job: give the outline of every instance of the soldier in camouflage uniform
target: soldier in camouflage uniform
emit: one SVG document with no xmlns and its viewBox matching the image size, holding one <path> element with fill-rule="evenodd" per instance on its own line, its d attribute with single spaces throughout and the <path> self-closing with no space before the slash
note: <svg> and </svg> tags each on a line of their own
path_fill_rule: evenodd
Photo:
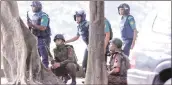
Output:
<svg viewBox="0 0 172 85">
<path fill-rule="evenodd" d="M 113 38 L 110 42 L 110 46 L 109 49 L 111 53 L 110 63 L 110 67 L 108 68 L 110 68 L 108 72 L 108 85 L 127 85 L 127 77 L 126 79 L 127 75 L 127 70 L 129 69 L 129 65 L 130 66 L 128 57 L 123 53 L 121 49 L 122 45 L 122 41 L 120 39 L 116 38 L 114 40 Z"/>
<path fill-rule="evenodd" d="M 55 61 L 56 61 L 52 66 L 52 70 L 56 75 L 57 76 L 65 76 L 65 82 L 66 84 L 68 79 L 66 78 L 70 76 L 72 78 L 72 82 L 71 85 L 76 85 L 76 77 L 77 65 L 76 56 L 73 48 L 72 45 L 68 45 L 64 44 L 65 40 L 63 35 L 59 34 L 57 34 L 54 39 L 54 41 L 56 44 L 56 48 L 53 49 L 54 53 Z"/>
</svg>

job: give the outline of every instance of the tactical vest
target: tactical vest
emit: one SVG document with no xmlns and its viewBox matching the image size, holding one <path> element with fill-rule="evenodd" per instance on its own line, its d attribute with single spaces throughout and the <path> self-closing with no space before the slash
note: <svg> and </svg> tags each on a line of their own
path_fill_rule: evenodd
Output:
<svg viewBox="0 0 172 85">
<path fill-rule="evenodd" d="M 49 24 L 50 20 L 47 14 L 46 13 L 41 11 L 42 12 L 35 13 L 32 17 L 32 23 L 34 24 L 41 25 L 41 22 L 42 16 L 46 15 L 48 18 L 48 22 L 47 29 L 45 30 L 33 29 L 32 33 L 36 36 L 42 38 L 51 36 L 51 30 Z"/>
<path fill-rule="evenodd" d="M 110 63 L 109 61 L 110 65 L 110 70 L 114 69 L 113 68 L 113 67 L 115 60 L 116 56 L 117 57 L 121 57 L 120 61 L 118 61 L 120 64 L 120 70 L 119 75 L 122 76 L 126 76 L 127 74 L 127 70 L 129 69 L 130 65 L 128 57 L 122 52 L 122 53 L 113 54 L 110 59 Z M 117 55 L 118 55 L 119 56 L 117 56 Z"/>
<path fill-rule="evenodd" d="M 81 35 L 84 42 L 88 45 L 89 41 L 88 37 L 89 39 L 89 22 L 87 21 L 83 21 L 82 23 L 77 26 L 79 34 Z"/>
<path fill-rule="evenodd" d="M 72 48 L 73 50 L 73 52 L 74 56 L 73 54 L 74 62 L 77 62 L 76 54 L 75 53 L 72 45 L 62 45 L 60 46 L 55 48 L 54 51 L 54 55 L 56 62 L 61 62 L 68 59 L 69 56 L 68 55 L 69 52 L 68 51 L 69 48 Z"/>
<path fill-rule="evenodd" d="M 126 20 L 123 16 L 120 23 L 121 35 L 123 40 L 129 39 L 133 39 L 133 34 L 134 36 L 133 32 L 134 33 L 132 28 L 131 27 L 129 23 L 129 21 L 128 17 L 132 15 L 129 15 L 126 17 Z M 133 17 L 134 16 L 132 16 L 132 17 Z"/>
</svg>

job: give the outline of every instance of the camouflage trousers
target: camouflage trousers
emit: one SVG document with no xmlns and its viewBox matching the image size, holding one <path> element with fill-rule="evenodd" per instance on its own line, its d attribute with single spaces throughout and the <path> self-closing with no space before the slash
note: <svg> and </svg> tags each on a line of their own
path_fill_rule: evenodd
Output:
<svg viewBox="0 0 172 85">
<path fill-rule="evenodd" d="M 76 81 L 76 70 L 77 72 L 76 64 L 74 63 L 68 63 L 67 65 L 59 67 L 60 68 L 52 69 L 53 73 L 57 76 L 68 77 L 68 73 L 72 79 L 72 81 Z"/>
<path fill-rule="evenodd" d="M 76 71 L 77 67 L 76 69 L 76 64 L 72 63 L 68 63 L 67 65 L 59 67 L 60 68 L 52 69 L 52 70 L 55 74 L 57 76 L 62 76 L 66 74 L 68 74 L 76 76 Z"/>
<path fill-rule="evenodd" d="M 127 78 L 123 76 L 117 75 L 109 75 L 108 78 L 108 85 L 127 85 Z"/>
</svg>

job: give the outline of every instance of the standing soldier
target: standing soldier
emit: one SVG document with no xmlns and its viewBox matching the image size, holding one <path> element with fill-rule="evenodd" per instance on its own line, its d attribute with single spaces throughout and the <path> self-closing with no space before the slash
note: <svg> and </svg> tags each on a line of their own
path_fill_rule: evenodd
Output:
<svg viewBox="0 0 172 85">
<path fill-rule="evenodd" d="M 116 38 L 114 40 L 113 38 L 110 42 L 110 49 L 109 47 L 111 54 L 110 63 L 110 67 L 109 67 L 110 69 L 108 73 L 108 85 L 127 85 L 127 77 L 126 79 L 127 75 L 127 70 L 128 70 L 130 66 L 128 57 L 123 53 L 121 49 L 122 45 L 122 41 L 120 39 Z"/>
<path fill-rule="evenodd" d="M 86 19 L 86 14 L 84 10 L 79 10 L 75 12 L 74 19 L 78 24 L 77 29 L 78 30 L 76 36 L 71 39 L 65 41 L 67 42 L 64 43 L 68 43 L 73 42 L 79 39 L 80 36 L 82 36 L 82 38 L 86 45 L 88 46 L 89 40 L 89 23 Z M 82 65 L 83 68 L 86 73 L 87 64 L 88 54 L 88 51 L 86 47 L 83 60 Z"/>
<path fill-rule="evenodd" d="M 65 40 L 63 35 L 59 34 L 57 34 L 54 39 L 54 41 L 56 44 L 56 48 L 54 48 L 54 57 L 56 62 L 52 65 L 52 70 L 56 75 L 57 76 L 64 76 L 65 78 L 65 82 L 66 84 L 69 78 L 68 73 L 71 76 L 72 80 L 72 81 L 71 85 L 76 85 L 76 72 L 78 68 L 77 67 L 77 59 L 72 45 L 68 45 L 64 44 Z"/>
<path fill-rule="evenodd" d="M 105 26 L 105 30 L 104 28 L 105 33 L 104 46 L 105 60 L 106 63 L 107 61 L 107 56 L 110 56 L 109 47 L 109 42 L 112 38 L 113 37 L 113 33 L 112 30 L 111 25 L 108 19 L 105 18 L 104 20 Z"/>
<path fill-rule="evenodd" d="M 41 2 L 37 1 L 33 1 L 31 5 L 33 13 L 34 13 L 31 19 L 32 20 L 27 22 L 27 23 L 33 34 L 37 37 L 38 43 L 38 50 L 41 57 L 42 55 L 42 61 L 45 67 L 48 68 L 48 63 L 49 65 L 48 58 L 48 54 L 46 50 L 46 47 L 45 46 L 47 45 L 49 47 L 51 39 L 50 37 L 51 35 L 51 31 L 49 25 L 50 20 L 49 19 L 48 15 L 44 12 L 42 10 L 42 6 Z M 46 45 L 44 44 L 45 41 Z"/>
<path fill-rule="evenodd" d="M 135 21 L 134 17 L 131 15 L 130 14 L 130 8 L 128 4 L 124 3 L 122 4 L 118 7 L 118 11 L 119 15 L 120 15 L 122 16 L 120 24 L 121 31 L 121 35 L 124 43 L 124 49 L 123 47 L 124 53 L 124 55 L 125 53 L 128 57 L 130 53 L 130 49 L 134 49 L 133 48 L 135 44 L 137 33 Z"/>
<path fill-rule="evenodd" d="M 79 10 L 75 12 L 74 19 L 78 24 L 77 29 L 78 29 L 77 34 L 76 36 L 71 39 L 65 41 L 67 42 L 64 43 L 68 43 L 73 42 L 79 39 L 80 36 L 82 36 L 82 38 L 86 45 L 88 46 L 89 42 L 89 23 L 86 19 L 86 14 L 84 10 Z M 108 56 L 107 52 L 108 54 L 108 50 L 107 49 L 109 40 L 113 37 L 111 26 L 109 21 L 105 18 L 104 22 L 105 24 L 105 40 L 104 38 L 105 43 L 104 47 L 105 61 L 106 59 L 107 55 Z M 83 60 L 82 65 L 83 68 L 86 74 L 87 65 L 88 55 L 88 50 L 86 47 Z"/>
</svg>

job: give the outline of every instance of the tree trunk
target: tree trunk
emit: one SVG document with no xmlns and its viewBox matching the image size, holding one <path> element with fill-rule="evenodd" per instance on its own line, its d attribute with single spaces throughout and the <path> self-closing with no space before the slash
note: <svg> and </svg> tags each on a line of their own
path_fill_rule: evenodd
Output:
<svg viewBox="0 0 172 85">
<path fill-rule="evenodd" d="M 17 3 L 16 1 L 1 1 L 1 57 L 3 57 L 3 64 L 5 77 L 7 78 L 8 83 L 15 84 L 58 84 L 62 84 L 62 81 L 57 78 L 52 72 L 48 72 L 44 67 L 41 62 L 40 57 L 37 50 L 37 42 L 35 37 L 31 34 L 29 30 L 23 22 L 19 16 L 19 13 Z"/>
<path fill-rule="evenodd" d="M 90 1 L 90 21 L 89 38 L 89 45 L 88 54 L 89 52 L 88 57 L 89 55 L 88 60 L 88 66 L 86 76 L 86 80 L 85 84 L 107 84 L 107 76 L 105 59 L 104 50 L 104 37 L 105 39 L 104 32 L 104 26 L 105 28 L 104 23 L 104 1 Z"/>
</svg>

